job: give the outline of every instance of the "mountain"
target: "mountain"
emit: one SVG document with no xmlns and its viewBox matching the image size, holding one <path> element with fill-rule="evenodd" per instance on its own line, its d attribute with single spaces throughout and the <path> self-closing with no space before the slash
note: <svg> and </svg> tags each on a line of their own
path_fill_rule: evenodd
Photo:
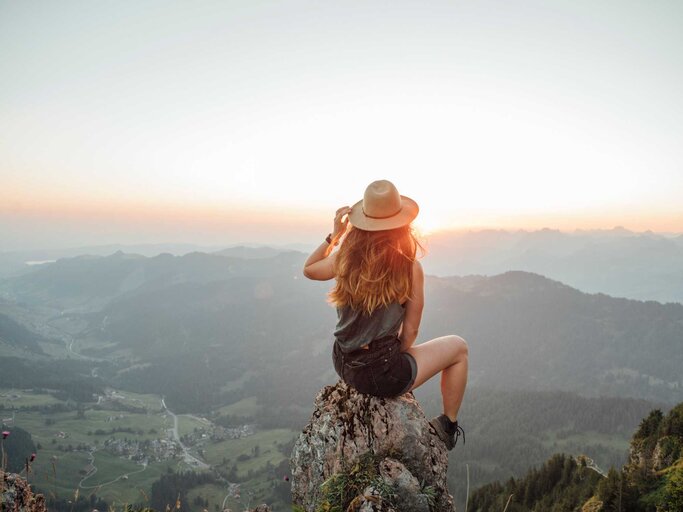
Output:
<svg viewBox="0 0 683 512">
<path fill-rule="evenodd" d="M 271 258 L 283 252 L 293 252 L 266 246 L 257 247 L 239 246 L 234 246 L 212 253 L 220 255 L 234 257 L 249 259 L 256 258 Z"/>
<path fill-rule="evenodd" d="M 0 379 L 4 387 L 41 387 L 68 403 L 75 400 L 91 408 L 107 386 L 121 391 L 164 395 L 167 406 L 179 415 L 187 412 L 213 414 L 221 425 L 259 424 L 261 428 L 299 430 L 309 418 L 311 401 L 320 388 L 337 380 L 331 361 L 332 336 L 337 314 L 324 300 L 332 283 L 304 280 L 301 270 L 306 254 L 285 251 L 270 257 L 248 258 L 201 253 L 147 257 L 122 253 L 64 259 L 37 267 L 29 273 L 0 282 L 4 298 L 0 312 L 34 333 L 61 340 L 62 357 L 42 360 L 0 357 Z M 461 509 L 468 469 L 472 486 L 520 475 L 532 464 L 540 464 L 559 449 L 575 455 L 586 452 L 601 468 L 624 463 L 629 438 L 643 414 L 654 406 L 665 408 L 679 399 L 681 382 L 683 306 L 589 294 L 535 273 L 513 271 L 491 276 L 427 277 L 425 307 L 419 342 L 449 333 L 462 334 L 470 346 L 470 382 L 461 415 L 469 440 L 450 460 L 448 485 Z M 438 377 L 416 390 L 416 396 L 430 417 L 441 411 Z M 267 481 L 282 482 L 282 469 L 271 468 Z M 217 412 L 234 404 L 229 413 Z"/>
<path fill-rule="evenodd" d="M 86 311 L 98 310 L 116 297 L 143 289 L 156 290 L 175 284 L 187 282 L 207 282 L 216 281 L 239 275 L 254 275 L 265 276 L 281 272 L 276 266 L 255 260 L 195 252 L 180 256 L 176 256 L 166 253 L 149 258 L 138 254 L 130 254 L 119 251 L 108 256 L 82 256 L 60 259 L 53 263 L 39 266 L 33 272 L 4 280 L 0 288 L 5 296 L 36 305 L 45 304 L 51 307 L 70 308 Z M 300 259 L 300 253 L 283 253 L 282 262 Z"/>
<path fill-rule="evenodd" d="M 423 316 L 421 332 L 426 340 L 453 331 L 468 340 L 471 357 L 478 362 L 472 369 L 470 379 L 478 384 L 505 387 L 539 389 L 565 389 L 589 395 L 629 396 L 673 402 L 678 398 L 683 383 L 680 368 L 683 363 L 681 344 L 683 337 L 683 305 L 674 303 L 663 304 L 616 298 L 601 294 L 588 294 L 539 275 L 520 271 L 511 271 L 495 276 L 475 276 L 444 278 L 430 278 L 426 280 L 426 306 Z"/>
<path fill-rule="evenodd" d="M 86 255 L 103 257 L 119 252 L 152 257 L 162 254 L 171 254 L 177 256 L 181 256 L 194 252 L 213 253 L 247 258 L 252 257 L 274 256 L 279 253 L 292 251 L 309 252 L 316 248 L 308 244 L 290 244 L 274 246 L 260 246 L 256 247 L 240 245 L 228 246 L 211 246 L 182 243 L 161 243 L 157 244 L 115 244 L 75 247 L 59 249 L 47 249 L 4 251 L 0 251 L 0 279 L 18 276 L 32 271 L 37 266 L 50 264 L 60 259 L 76 257 Z"/>
<path fill-rule="evenodd" d="M 106 256 L 119 251 L 152 257 L 162 253 L 170 253 L 176 255 L 182 255 L 192 252 L 207 252 L 216 251 L 220 247 L 202 246 L 184 243 L 163 243 L 161 244 L 136 244 L 132 245 L 116 244 L 85 246 L 57 249 L 43 249 L 6 251 L 0 252 L 0 278 L 14 277 L 34 270 L 35 266 L 52 263 L 59 259 L 76 257 L 84 255 L 97 256 Z"/>
<path fill-rule="evenodd" d="M 72 337 L 74 353 L 82 360 L 70 362 L 78 371 L 40 365 L 10 365 L 12 379 L 24 383 L 56 373 L 78 376 L 79 381 L 59 381 L 42 384 L 85 400 L 104 384 L 128 391 L 165 395 L 167 404 L 178 413 L 205 412 L 255 396 L 261 411 L 254 417 L 236 422 L 256 421 L 265 427 L 299 429 L 307 421 L 310 404 L 317 391 L 337 378 L 331 363 L 331 343 L 336 314 L 324 301 L 331 282 L 312 282 L 300 276 L 305 254 L 282 253 L 270 258 L 249 259 L 195 253 L 182 256 L 161 255 L 151 258 L 121 254 L 106 257 L 66 260 L 10 282 L 18 300 L 26 300 L 41 322 Z M 627 441 L 641 416 L 655 404 L 673 403 L 680 395 L 680 347 L 683 306 L 614 298 L 603 294 L 587 294 L 537 274 L 515 271 L 494 276 L 428 277 L 420 341 L 450 333 L 460 333 L 470 344 L 470 384 L 461 414 L 469 439 L 449 468 L 449 486 L 461 508 L 467 463 L 472 485 L 521 474 L 532 464 L 540 464 L 559 448 L 573 454 L 588 453 L 602 468 L 624 463 Z M 415 392 L 430 416 L 440 413 L 439 379 L 433 379 Z M 71 287 L 62 287 L 61 268 L 67 269 L 74 279 Z M 74 305 L 71 310 L 49 310 L 52 302 Z M 99 379 L 91 382 L 84 379 L 95 368 Z M 89 289 L 107 292 L 91 298 Z"/>
<path fill-rule="evenodd" d="M 594 512 L 618 510 L 637 512 L 675 512 L 683 510 L 683 402 L 664 415 L 660 409 L 653 410 L 640 424 L 631 441 L 629 460 L 619 471 L 612 467 L 605 477 L 593 469 L 591 460 L 581 456 L 574 459 L 558 453 L 539 469 L 532 469 L 521 479 L 510 478 L 505 484 L 495 482 L 479 488 L 472 495 L 473 510 L 480 512 L 500 510 L 507 505 L 510 512 L 525 512 L 535 510 L 551 510 L 564 511 L 579 510 Z"/>
<path fill-rule="evenodd" d="M 595 293 L 600 292 L 619 297 L 666 302 L 683 302 L 683 234 L 655 233 L 651 231 L 636 232 L 617 226 L 612 229 L 583 230 L 579 229 L 569 232 L 546 228 L 531 231 L 492 229 L 435 232 L 425 240 L 428 256 L 423 262 L 427 273 L 439 276 L 466 275 L 471 274 L 494 275 L 510 270 L 521 270 L 540 274 L 559 281 L 586 292 Z M 265 258 L 289 251 L 301 251 L 308 253 L 316 247 L 308 244 L 290 244 L 282 246 L 247 246 L 211 247 L 177 243 L 171 244 L 104 245 L 62 249 L 0 252 L 0 279 L 12 277 L 32 272 L 36 266 L 51 266 L 56 260 L 85 255 L 104 257 L 120 251 L 129 254 L 137 254 L 151 258 L 165 253 L 180 256 L 196 251 L 241 258 Z"/>
<path fill-rule="evenodd" d="M 302 386 L 295 377 L 307 367 L 311 368 L 309 381 L 301 390 L 311 394 L 330 376 L 331 341 L 337 314 L 324 300 L 331 283 L 306 280 L 300 273 L 306 255 L 287 251 L 268 258 L 247 259 L 200 253 L 175 256 L 164 254 L 152 258 L 116 253 L 110 256 L 65 259 L 3 283 L 4 294 L 35 308 L 51 326 L 68 331 L 81 355 L 101 359 L 120 357 L 120 364 L 148 364 L 126 374 L 132 381 L 150 380 L 149 376 L 178 364 L 212 368 L 204 376 L 234 368 L 268 368 L 275 365 L 277 370 L 254 376 L 253 385 L 296 390 Z M 470 379 L 473 384 L 503 389 L 568 390 L 591 396 L 605 395 L 640 398 L 674 403 L 683 384 L 680 368 L 683 364 L 683 304 L 613 298 L 601 293 L 589 294 L 532 272 L 510 271 L 494 276 L 428 277 L 420 341 L 455 332 L 468 341 L 473 362 Z M 58 306 L 51 316 L 43 311 Z"/>
<path fill-rule="evenodd" d="M 673 237 L 650 232 L 636 233 L 618 227 L 611 230 L 602 230 L 566 232 L 549 229 L 526 231 L 485 230 L 436 233 L 430 236 L 427 244 L 428 256 L 424 261 L 425 271 L 438 276 L 475 274 L 494 275 L 510 270 L 521 270 L 540 274 L 560 281 L 586 292 L 600 292 L 619 297 L 666 302 L 683 302 L 683 235 Z"/>
<path fill-rule="evenodd" d="M 42 350 L 40 343 L 55 343 L 55 340 L 50 340 L 30 330 L 6 314 L 0 313 L 0 347 L 4 346 L 37 354 L 44 354 L 43 348 Z"/>
</svg>

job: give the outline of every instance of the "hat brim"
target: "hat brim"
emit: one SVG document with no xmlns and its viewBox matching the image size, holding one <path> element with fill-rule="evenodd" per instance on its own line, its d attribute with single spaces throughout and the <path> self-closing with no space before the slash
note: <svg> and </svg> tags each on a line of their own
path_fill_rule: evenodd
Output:
<svg viewBox="0 0 683 512">
<path fill-rule="evenodd" d="M 379 219 L 366 216 L 363 211 L 363 200 L 359 201 L 352 206 L 352 211 L 348 214 L 349 223 L 356 228 L 368 231 L 376 231 L 393 229 L 407 225 L 417 217 L 419 210 L 417 203 L 411 198 L 401 195 L 401 210 L 396 214 L 390 217 Z"/>
</svg>

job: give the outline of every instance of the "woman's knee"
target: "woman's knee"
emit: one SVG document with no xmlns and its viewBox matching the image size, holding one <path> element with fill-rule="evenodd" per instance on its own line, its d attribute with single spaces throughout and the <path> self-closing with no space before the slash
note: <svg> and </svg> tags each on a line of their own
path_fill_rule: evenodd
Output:
<svg viewBox="0 0 683 512">
<path fill-rule="evenodd" d="M 468 358 L 469 349 L 466 340 L 460 336 L 456 335 L 448 335 L 449 341 L 453 349 L 454 357 L 456 361 L 462 360 Z"/>
</svg>

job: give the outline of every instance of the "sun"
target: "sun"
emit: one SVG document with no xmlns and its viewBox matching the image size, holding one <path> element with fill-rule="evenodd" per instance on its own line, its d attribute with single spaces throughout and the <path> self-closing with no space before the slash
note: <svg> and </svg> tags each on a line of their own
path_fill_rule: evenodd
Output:
<svg viewBox="0 0 683 512">
<path fill-rule="evenodd" d="M 447 221 L 444 220 L 443 217 L 434 212 L 426 211 L 421 211 L 411 225 L 423 236 L 427 236 L 433 233 L 447 228 Z"/>
</svg>

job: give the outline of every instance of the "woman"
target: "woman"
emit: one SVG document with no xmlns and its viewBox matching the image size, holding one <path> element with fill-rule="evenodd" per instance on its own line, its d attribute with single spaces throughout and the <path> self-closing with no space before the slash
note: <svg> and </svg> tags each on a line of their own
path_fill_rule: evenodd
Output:
<svg viewBox="0 0 683 512">
<path fill-rule="evenodd" d="M 414 346 L 421 320 L 424 298 L 424 276 L 422 266 L 415 256 L 419 246 L 410 224 L 420 211 L 415 201 L 399 194 L 395 186 L 387 180 L 378 180 L 367 187 L 363 198 L 351 207 L 345 206 L 337 210 L 332 231 L 321 245 L 309 256 L 304 265 L 304 276 L 314 280 L 337 279 L 328 299 L 337 308 L 338 322 L 336 327 L 333 355 L 335 370 L 344 381 L 362 393 L 385 397 L 394 397 L 414 390 L 440 371 L 444 413 L 430 421 L 450 451 L 464 432 L 456 420 L 467 382 L 468 366 L 468 348 L 464 339 L 455 335 L 443 336 Z M 338 251 L 332 251 L 344 236 Z"/>
</svg>

